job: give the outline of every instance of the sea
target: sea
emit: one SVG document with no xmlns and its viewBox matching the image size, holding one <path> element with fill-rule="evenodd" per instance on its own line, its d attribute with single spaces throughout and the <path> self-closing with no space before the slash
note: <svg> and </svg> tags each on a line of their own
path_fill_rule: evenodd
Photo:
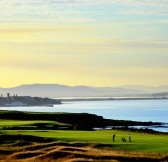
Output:
<svg viewBox="0 0 168 162">
<path fill-rule="evenodd" d="M 162 132 L 168 132 L 168 99 L 163 99 L 143 100 L 135 99 L 131 100 L 127 99 L 129 100 L 116 100 L 86 101 L 65 101 L 60 105 L 55 105 L 52 107 L 43 106 L 31 107 L 1 107 L 0 110 L 15 110 L 19 111 L 38 112 L 61 112 L 82 113 L 86 113 L 95 114 L 101 116 L 102 116 L 107 119 L 125 120 L 140 121 L 144 121 L 161 122 L 163 123 L 162 127 L 150 127 L 151 129 Z"/>
</svg>

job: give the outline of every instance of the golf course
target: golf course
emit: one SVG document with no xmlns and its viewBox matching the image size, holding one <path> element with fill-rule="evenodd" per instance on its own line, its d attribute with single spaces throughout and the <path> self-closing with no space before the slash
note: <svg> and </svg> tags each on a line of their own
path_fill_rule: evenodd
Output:
<svg viewBox="0 0 168 162">
<path fill-rule="evenodd" d="M 72 123 L 71 124 L 53 120 L 41 120 L 41 118 L 38 120 L 26 120 L 0 119 L 0 161 L 42 161 L 86 161 L 150 161 L 168 161 L 168 134 L 164 133 L 151 133 L 139 132 L 127 130 L 128 131 L 116 130 L 81 130 L 69 129 Z M 131 143 L 128 137 L 129 133 L 131 136 Z M 112 136 L 115 134 L 114 143 L 112 137 Z M 124 143 L 121 138 L 125 138 L 126 140 Z"/>
</svg>

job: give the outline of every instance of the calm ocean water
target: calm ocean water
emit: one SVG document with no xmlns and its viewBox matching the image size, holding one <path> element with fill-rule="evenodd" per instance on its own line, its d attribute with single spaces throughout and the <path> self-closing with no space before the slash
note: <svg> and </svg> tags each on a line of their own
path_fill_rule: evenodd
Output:
<svg viewBox="0 0 168 162">
<path fill-rule="evenodd" d="M 78 101 L 64 102 L 63 104 L 59 105 L 54 105 L 54 107 L 1 107 L 0 109 L 3 110 L 16 110 L 21 111 L 42 112 L 67 112 L 80 113 L 84 112 L 86 113 L 90 113 L 102 116 L 105 118 L 112 119 L 130 120 L 141 121 L 146 121 L 161 122 L 168 123 L 168 100 L 116 100 L 114 101 Z"/>
</svg>

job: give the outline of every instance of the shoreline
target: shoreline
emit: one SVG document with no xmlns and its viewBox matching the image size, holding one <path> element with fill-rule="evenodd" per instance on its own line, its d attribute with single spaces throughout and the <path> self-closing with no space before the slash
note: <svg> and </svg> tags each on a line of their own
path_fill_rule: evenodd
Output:
<svg viewBox="0 0 168 162">
<path fill-rule="evenodd" d="M 58 98 L 62 101 L 117 101 L 115 100 L 119 101 L 122 100 L 120 101 L 127 100 L 168 100 L 168 97 L 73 97 L 71 98 Z"/>
<path fill-rule="evenodd" d="M 9 111 L 4 110 L 0 110 L 0 119 L 3 120 L 17 120 L 17 121 L 22 120 L 30 121 L 33 120 L 57 121 L 68 124 L 68 125 L 49 127 L 49 129 L 47 125 L 40 126 L 40 129 L 44 128 L 45 129 L 53 130 L 54 129 L 71 130 L 75 129 L 76 130 L 94 130 L 95 128 L 107 130 L 112 129 L 126 129 L 132 130 L 130 129 L 142 131 L 148 130 L 147 131 L 151 129 L 154 131 L 152 132 L 157 132 L 157 131 L 151 128 L 163 128 L 167 129 L 168 127 L 168 123 L 156 122 L 146 122 L 140 121 L 124 120 L 106 119 L 101 116 L 95 115 L 96 114 L 80 113 L 57 113 L 49 113 L 29 112 L 17 111 L 7 110 Z M 28 129 L 25 127 L 21 127 L 21 128 L 17 126 L 13 128 L 18 129 Z M 158 132 L 163 133 L 168 133 L 167 131 L 159 131 Z M 18 119 L 18 115 L 21 117 Z M 89 119 L 84 121 L 83 122 L 84 119 Z"/>
</svg>

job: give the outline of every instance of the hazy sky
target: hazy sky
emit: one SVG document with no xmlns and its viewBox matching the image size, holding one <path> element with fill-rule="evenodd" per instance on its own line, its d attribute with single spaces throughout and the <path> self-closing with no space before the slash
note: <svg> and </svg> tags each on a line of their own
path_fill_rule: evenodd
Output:
<svg viewBox="0 0 168 162">
<path fill-rule="evenodd" d="M 154 85 L 159 85 L 168 84 L 168 0 L 0 0 L 0 87 L 10 87 L 22 84 L 33 83 L 54 83 L 72 85 L 112 86 L 133 84 Z"/>
</svg>

